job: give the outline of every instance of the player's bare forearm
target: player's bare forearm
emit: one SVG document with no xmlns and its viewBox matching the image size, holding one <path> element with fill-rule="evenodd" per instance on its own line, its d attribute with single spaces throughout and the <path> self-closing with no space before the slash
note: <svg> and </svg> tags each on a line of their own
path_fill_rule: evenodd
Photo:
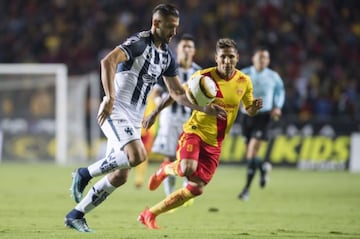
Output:
<svg viewBox="0 0 360 239">
<path fill-rule="evenodd" d="M 116 68 L 119 63 L 126 61 L 127 57 L 124 51 L 120 48 L 116 47 L 101 60 L 101 78 L 104 91 L 106 97 L 108 97 L 110 101 L 114 101 L 115 95 L 114 83 Z"/>
<path fill-rule="evenodd" d="M 169 97 L 170 97 L 179 104 L 190 108 L 194 110 L 202 111 L 202 107 L 200 107 L 191 103 L 187 98 L 185 92 L 185 90 L 181 84 L 179 79 L 178 76 L 174 76 L 176 77 L 164 77 L 165 81 L 164 81 L 167 87 L 169 93 Z"/>
<path fill-rule="evenodd" d="M 166 77 L 165 78 L 165 83 L 168 89 L 170 97 L 178 103 L 178 104 L 183 105 L 192 109 L 193 110 L 195 110 L 203 112 L 207 114 L 215 116 L 221 119 L 226 119 L 227 115 L 225 109 L 218 105 L 214 104 L 210 104 L 203 107 L 193 104 L 190 102 L 186 95 L 185 90 L 180 83 L 180 82 L 177 76 L 172 78 Z"/>
<path fill-rule="evenodd" d="M 108 58 L 105 57 L 101 62 L 101 78 L 104 91 L 105 95 L 103 98 L 103 100 L 100 105 L 97 117 L 98 122 L 100 126 L 102 125 L 108 116 L 112 113 L 112 109 L 114 102 L 115 97 L 114 82 L 114 78 L 115 70 Z"/>
<path fill-rule="evenodd" d="M 173 103 L 175 101 L 169 96 L 171 95 L 168 95 L 163 98 L 162 98 L 160 102 L 152 112 L 148 115 L 143 118 L 142 123 L 142 127 L 146 129 L 149 129 L 155 122 L 157 117 L 162 110 Z"/>
<path fill-rule="evenodd" d="M 102 84 L 104 91 L 105 96 L 109 98 L 109 100 L 110 100 L 114 101 L 115 97 L 114 82 L 114 74 L 111 73 L 112 69 L 109 67 L 104 67 L 106 66 L 102 67 L 102 71 L 101 76 L 102 80 Z"/>
<path fill-rule="evenodd" d="M 217 118 L 225 120 L 227 116 L 227 113 L 224 108 L 216 104 L 212 103 L 208 105 L 202 107 L 191 103 L 187 97 L 185 93 L 184 94 L 176 96 L 176 102 L 183 105 L 188 107 L 194 110 L 200 111 L 206 113 L 206 114 L 216 116 Z"/>
<path fill-rule="evenodd" d="M 253 104 L 246 109 L 247 113 L 249 116 L 253 116 L 257 114 L 259 110 L 263 107 L 263 102 L 262 98 L 257 98 L 253 100 Z"/>
<path fill-rule="evenodd" d="M 172 104 L 175 101 L 169 96 L 171 95 L 168 95 L 162 99 L 159 105 L 149 114 L 143 118 L 142 123 L 142 127 L 146 129 L 149 129 L 155 122 L 157 117 L 162 110 L 163 109 Z"/>
<path fill-rule="evenodd" d="M 167 95 L 163 98 L 162 98 L 160 102 L 156 108 L 154 110 L 155 113 L 158 114 L 165 108 L 172 104 L 173 104 L 174 101 L 169 94 Z"/>
<path fill-rule="evenodd" d="M 148 115 L 143 118 L 142 122 L 142 126 L 144 129 L 148 129 L 152 127 L 151 126 L 155 123 L 157 116 L 157 115 L 157 114 L 153 112 L 155 111 L 152 112 Z"/>
<path fill-rule="evenodd" d="M 99 108 L 97 118 L 99 125 L 101 126 L 109 115 L 111 114 L 113 105 L 113 100 L 111 100 L 106 96 L 104 96 Z"/>
<path fill-rule="evenodd" d="M 114 84 L 115 67 L 109 58 L 104 58 L 101 62 L 101 79 L 105 95 L 107 97 L 111 100 L 113 101 L 115 97 Z"/>
<path fill-rule="evenodd" d="M 116 48 L 109 53 L 101 60 L 101 79 L 105 95 L 100 105 L 97 117 L 98 122 L 101 126 L 106 119 L 111 114 L 115 98 L 115 94 L 114 81 L 117 64 L 126 60 L 126 54 L 120 48 Z"/>
</svg>

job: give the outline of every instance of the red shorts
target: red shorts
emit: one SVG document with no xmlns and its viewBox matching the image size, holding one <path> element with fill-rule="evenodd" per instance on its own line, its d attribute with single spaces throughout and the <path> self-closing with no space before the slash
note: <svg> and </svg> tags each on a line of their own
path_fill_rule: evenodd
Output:
<svg viewBox="0 0 360 239">
<path fill-rule="evenodd" d="M 179 138 L 179 142 L 177 148 L 177 160 L 186 159 L 192 159 L 198 161 L 198 165 L 196 170 L 191 177 L 199 178 L 207 184 L 210 181 L 214 174 L 218 165 L 219 165 L 219 160 L 221 152 L 221 146 L 212 146 L 208 144 L 201 140 L 199 136 L 195 134 L 182 133 Z"/>
</svg>

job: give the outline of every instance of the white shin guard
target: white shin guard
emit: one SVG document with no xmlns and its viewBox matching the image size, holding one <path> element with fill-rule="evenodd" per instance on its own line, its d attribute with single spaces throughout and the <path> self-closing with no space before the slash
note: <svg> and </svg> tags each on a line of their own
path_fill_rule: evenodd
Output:
<svg viewBox="0 0 360 239">
<path fill-rule="evenodd" d="M 129 168 L 131 167 L 127 156 L 123 150 L 117 149 L 115 151 L 114 147 L 109 154 L 104 158 L 92 164 L 88 167 L 89 172 L 92 177 L 95 177 L 112 171 L 115 169 Z"/>
<path fill-rule="evenodd" d="M 105 176 L 97 182 L 89 191 L 85 197 L 81 200 L 81 202 L 76 205 L 75 209 L 84 213 L 85 214 L 92 210 L 94 208 L 101 204 L 116 188 L 117 187 L 112 186 L 107 177 L 108 176 Z"/>
</svg>

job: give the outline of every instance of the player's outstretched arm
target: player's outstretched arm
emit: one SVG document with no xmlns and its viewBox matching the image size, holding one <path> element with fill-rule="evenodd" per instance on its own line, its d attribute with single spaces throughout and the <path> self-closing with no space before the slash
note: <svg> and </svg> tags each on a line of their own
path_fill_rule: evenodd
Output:
<svg viewBox="0 0 360 239">
<path fill-rule="evenodd" d="M 215 116 L 221 119 L 225 119 L 227 115 L 227 114 L 224 108 L 216 104 L 212 103 L 208 105 L 202 107 L 194 104 L 190 102 L 185 93 L 185 89 L 183 87 L 180 83 L 180 81 L 177 76 L 175 77 L 165 77 L 165 83 L 168 89 L 170 97 L 174 100 L 179 104 L 186 106 L 194 110 L 200 111 L 205 113 L 211 115 Z"/>
<path fill-rule="evenodd" d="M 172 104 L 174 101 L 170 96 L 169 94 L 162 98 L 160 102 L 151 113 L 144 117 L 142 123 L 143 128 L 148 129 L 155 123 L 157 117 L 162 110 Z"/>
</svg>

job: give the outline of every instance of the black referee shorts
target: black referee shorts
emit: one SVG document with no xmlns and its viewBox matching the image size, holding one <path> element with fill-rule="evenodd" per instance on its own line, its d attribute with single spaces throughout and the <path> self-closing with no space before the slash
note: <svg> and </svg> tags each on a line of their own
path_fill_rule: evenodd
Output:
<svg viewBox="0 0 360 239">
<path fill-rule="evenodd" d="M 240 121 L 242 129 L 243 134 L 244 138 L 245 136 L 246 144 L 248 144 L 251 138 L 254 138 L 267 141 L 268 139 L 268 133 L 271 120 L 270 112 L 261 112 L 256 115 L 252 117 L 251 117 L 244 113 L 240 116 Z"/>
</svg>

